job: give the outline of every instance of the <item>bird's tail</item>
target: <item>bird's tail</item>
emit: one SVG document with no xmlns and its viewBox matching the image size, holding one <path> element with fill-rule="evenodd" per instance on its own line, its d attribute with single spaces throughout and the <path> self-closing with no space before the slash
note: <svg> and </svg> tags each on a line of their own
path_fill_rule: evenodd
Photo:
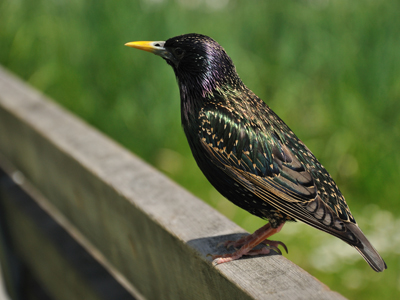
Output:
<svg viewBox="0 0 400 300">
<path fill-rule="evenodd" d="M 381 272 L 387 268 L 386 264 L 382 258 L 376 250 L 368 240 L 361 230 L 356 224 L 352 223 L 347 223 L 346 226 L 356 237 L 360 240 L 361 246 L 357 246 L 353 245 L 369 265 L 377 272 Z"/>
</svg>

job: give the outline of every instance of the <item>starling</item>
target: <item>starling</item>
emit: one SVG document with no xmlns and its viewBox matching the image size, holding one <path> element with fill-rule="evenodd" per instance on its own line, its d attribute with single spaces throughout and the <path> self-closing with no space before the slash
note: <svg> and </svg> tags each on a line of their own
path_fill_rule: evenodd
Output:
<svg viewBox="0 0 400 300">
<path fill-rule="evenodd" d="M 266 254 L 281 245 L 286 249 L 283 243 L 266 239 L 279 231 L 287 221 L 300 221 L 339 238 L 355 248 L 375 271 L 380 272 L 387 268 L 384 261 L 359 228 L 342 194 L 331 176 L 307 147 L 273 111 L 241 81 L 231 59 L 220 45 L 208 36 L 197 34 L 186 34 L 163 41 L 149 41 L 131 42 L 124 45 L 150 52 L 162 57 L 174 70 L 180 90 L 181 106 L 181 122 L 193 155 L 199 167 L 211 184 L 225 197 L 239 207 L 269 222 L 251 235 L 242 238 L 235 242 L 229 241 L 225 245 L 241 248 L 232 254 L 214 255 L 214 265 L 234 260 L 246 255 Z M 253 249 L 260 244 L 264 244 L 263 248 Z"/>
</svg>

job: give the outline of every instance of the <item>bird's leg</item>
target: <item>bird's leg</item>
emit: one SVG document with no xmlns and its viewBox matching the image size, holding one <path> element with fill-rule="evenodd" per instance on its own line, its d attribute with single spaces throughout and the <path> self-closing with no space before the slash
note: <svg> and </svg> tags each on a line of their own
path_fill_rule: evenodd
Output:
<svg viewBox="0 0 400 300">
<path fill-rule="evenodd" d="M 215 265 L 235 260 L 245 255 L 249 255 L 268 254 L 271 247 L 264 247 L 261 249 L 255 250 L 251 250 L 255 247 L 261 243 L 271 246 L 276 249 L 278 245 L 282 245 L 287 250 L 286 246 L 282 242 L 271 241 L 267 240 L 267 238 L 279 232 L 283 227 L 284 223 L 280 224 L 277 228 L 272 228 L 269 223 L 257 230 L 251 235 L 243 237 L 234 243 L 228 241 L 228 246 L 238 246 L 242 245 L 240 249 L 231 254 L 217 255 L 212 255 L 213 261 L 213 265 Z"/>
<path fill-rule="evenodd" d="M 242 246 L 252 239 L 253 239 L 253 236 L 258 234 L 260 232 L 268 230 L 271 226 L 270 223 L 267 223 L 267 224 L 260 228 L 251 235 L 246 235 L 239 239 L 240 240 L 233 241 L 229 240 L 222 243 L 220 244 L 223 244 L 228 250 L 230 247 L 234 247 L 236 249 Z"/>
<path fill-rule="evenodd" d="M 236 241 L 226 241 L 222 243 L 228 250 L 231 247 L 235 247 L 233 248 L 237 249 L 245 244 L 253 238 L 253 236 L 256 232 L 268 230 L 271 226 L 269 222 L 267 224 L 259 229 L 252 235 L 246 235 Z M 286 246 L 283 242 L 277 241 L 272 241 L 267 239 L 266 239 L 259 244 L 264 244 L 275 250 L 280 254 L 282 253 L 278 247 L 278 246 L 282 246 L 288 254 L 288 250 Z"/>
</svg>

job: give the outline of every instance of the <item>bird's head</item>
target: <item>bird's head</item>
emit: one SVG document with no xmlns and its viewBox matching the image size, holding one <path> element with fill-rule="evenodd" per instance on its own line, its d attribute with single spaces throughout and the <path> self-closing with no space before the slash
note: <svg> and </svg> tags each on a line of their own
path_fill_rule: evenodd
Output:
<svg viewBox="0 0 400 300">
<path fill-rule="evenodd" d="M 176 76 L 180 85 L 190 89 L 194 89 L 200 91 L 203 95 L 208 92 L 212 92 L 216 88 L 226 86 L 235 87 L 242 84 L 236 72 L 234 64 L 223 48 L 215 41 L 208 36 L 197 34 L 187 34 L 171 38 L 166 41 L 150 41 L 131 42 L 124 45 L 150 52 L 162 57 L 173 67 Z"/>
</svg>

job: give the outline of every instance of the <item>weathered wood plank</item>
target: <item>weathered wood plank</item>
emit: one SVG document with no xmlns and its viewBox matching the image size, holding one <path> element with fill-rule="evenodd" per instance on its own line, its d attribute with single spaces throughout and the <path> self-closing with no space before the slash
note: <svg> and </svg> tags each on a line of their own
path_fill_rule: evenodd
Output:
<svg viewBox="0 0 400 300">
<path fill-rule="evenodd" d="M 55 104 L 0 68 L 0 150 L 54 206 L 107 260 L 117 270 L 148 299 L 182 299 L 287 299 L 344 299 L 341 295 L 331 291 L 312 276 L 280 255 L 267 256 L 240 260 L 212 267 L 206 255 L 215 252 L 218 243 L 232 233 L 244 233 L 242 229 L 190 194 L 114 142 Z"/>
<path fill-rule="evenodd" d="M 27 261 L 30 268 L 34 270 L 36 276 L 40 279 L 46 282 L 46 288 L 56 297 L 53 299 L 85 299 L 96 300 L 103 299 L 98 295 L 96 295 L 93 291 L 69 263 L 62 257 L 60 253 L 35 224 L 20 208 L 16 206 L 14 199 L 8 197 L 7 193 L 2 193 L 3 208 L 7 214 L 8 228 L 11 228 L 10 233 L 14 236 L 13 241 L 20 255 Z M 64 288 L 68 286 L 73 288 Z"/>
<path fill-rule="evenodd" d="M 37 281 L 45 283 L 45 293 L 51 295 L 51 299 L 59 300 L 80 299 L 107 300 L 138 300 L 145 299 L 126 283 L 124 287 L 116 281 L 114 277 L 98 261 L 104 259 L 76 230 L 48 201 L 14 170 L 8 164 L 5 168 L 5 161 L 0 155 L 0 212 L 2 232 L 7 233 L 6 243 L 10 250 L 14 251 L 14 260 L 18 259 L 18 269 L 14 269 L 14 282 L 9 282 L 18 285 L 13 287 L 18 289 L 14 294 L 13 299 L 41 299 L 34 288 L 32 291 L 31 285 L 22 284 L 28 280 L 24 279 L 31 276 Z M 117 275 L 118 271 L 108 269 L 111 273 Z M 6 264 L 5 257 L 1 257 L 1 262 Z M 28 275 L 23 273 L 30 271 Z"/>
</svg>

